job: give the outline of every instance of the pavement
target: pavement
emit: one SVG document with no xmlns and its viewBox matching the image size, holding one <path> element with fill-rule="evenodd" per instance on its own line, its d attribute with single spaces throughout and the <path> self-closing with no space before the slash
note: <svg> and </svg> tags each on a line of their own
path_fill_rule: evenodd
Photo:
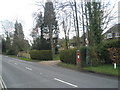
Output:
<svg viewBox="0 0 120 90">
<path fill-rule="evenodd" d="M 53 65 L 45 65 L 41 63 L 37 63 L 33 62 L 25 61 L 13 58 L 7 56 L 3 56 L 2 59 L 2 79 L 3 79 L 5 84 L 7 88 L 118 88 L 118 79 L 116 78 L 111 77 L 107 76 L 102 76 L 91 73 L 86 73 L 77 71 L 64 68 Z"/>
</svg>

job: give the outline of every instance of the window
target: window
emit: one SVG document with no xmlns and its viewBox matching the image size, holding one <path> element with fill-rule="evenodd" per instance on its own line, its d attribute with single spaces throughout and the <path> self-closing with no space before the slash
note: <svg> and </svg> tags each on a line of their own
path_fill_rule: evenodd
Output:
<svg viewBox="0 0 120 90">
<path fill-rule="evenodd" d="M 118 31 L 116 34 L 115 32 L 115 37 L 120 37 L 120 33 Z"/>
<path fill-rule="evenodd" d="M 108 33 L 107 35 L 107 39 L 112 38 L 112 33 Z"/>
</svg>

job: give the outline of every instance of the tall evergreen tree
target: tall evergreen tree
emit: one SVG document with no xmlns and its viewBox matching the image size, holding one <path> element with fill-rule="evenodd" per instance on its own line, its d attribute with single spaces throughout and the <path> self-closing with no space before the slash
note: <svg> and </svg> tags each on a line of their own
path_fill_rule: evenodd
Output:
<svg viewBox="0 0 120 90">
<path fill-rule="evenodd" d="M 99 2 L 87 2 L 88 15 L 89 25 L 88 24 L 89 28 L 89 32 L 88 30 L 89 35 L 87 36 L 89 36 L 88 40 L 89 38 L 89 43 L 90 45 L 94 45 L 94 46 L 99 44 L 102 40 L 102 30 L 103 32 L 102 27 L 102 20 L 103 16 L 102 18 L 103 14 L 101 7 L 101 3 Z"/>
<path fill-rule="evenodd" d="M 53 5 L 54 4 L 50 1 L 45 3 L 44 17 L 43 17 L 41 12 L 38 14 L 37 15 L 36 25 L 33 31 L 32 32 L 32 36 L 35 37 L 34 40 L 34 42 L 32 46 L 33 46 L 33 49 L 44 50 L 52 50 L 54 55 L 55 54 L 58 52 L 57 44 L 58 42 L 58 27 L 56 19 L 54 10 Z M 39 33 L 40 30 L 40 34 L 38 36 L 33 33 L 36 33 L 38 34 Z"/>
<path fill-rule="evenodd" d="M 47 40 L 45 36 L 44 36 L 47 31 L 46 29 L 45 31 L 44 24 L 44 19 L 43 21 L 44 17 L 42 15 L 41 11 L 39 14 L 37 14 L 36 24 L 35 27 L 32 32 L 32 36 L 34 40 L 32 41 L 34 42 L 32 46 L 32 49 L 41 50 L 50 50 L 51 46 L 50 48 L 50 43 L 48 39 Z"/>
<path fill-rule="evenodd" d="M 24 51 L 25 49 L 25 45 L 26 47 L 25 42 L 23 30 L 21 23 L 18 23 L 16 20 L 15 27 L 14 35 L 12 47 L 14 47 L 14 50 L 16 54 L 20 51 Z"/>
<path fill-rule="evenodd" d="M 53 3 L 50 1 L 46 2 L 45 4 L 44 19 L 44 27 L 47 27 L 48 30 L 45 29 L 43 30 L 44 34 L 48 34 L 49 36 L 49 37 L 48 41 L 51 47 L 50 49 L 52 50 L 53 54 L 56 54 L 58 50 L 57 48 L 58 38 L 58 30 L 56 18 L 53 6 Z"/>
</svg>

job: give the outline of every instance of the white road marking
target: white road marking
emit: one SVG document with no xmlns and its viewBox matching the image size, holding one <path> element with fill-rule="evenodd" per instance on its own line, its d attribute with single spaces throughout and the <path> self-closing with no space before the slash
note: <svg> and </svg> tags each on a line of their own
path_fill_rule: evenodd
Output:
<svg viewBox="0 0 120 90">
<path fill-rule="evenodd" d="M 26 69 L 32 71 L 32 69 L 28 67 L 25 67 Z"/>
<path fill-rule="evenodd" d="M 1 76 L 0 77 L 0 82 L 1 88 L 7 88 L 7 87 L 4 82 Z"/>
<path fill-rule="evenodd" d="M 63 83 L 67 84 L 74 87 L 78 87 L 78 86 L 65 81 L 61 80 L 57 78 L 55 78 L 53 79 Z"/>
</svg>

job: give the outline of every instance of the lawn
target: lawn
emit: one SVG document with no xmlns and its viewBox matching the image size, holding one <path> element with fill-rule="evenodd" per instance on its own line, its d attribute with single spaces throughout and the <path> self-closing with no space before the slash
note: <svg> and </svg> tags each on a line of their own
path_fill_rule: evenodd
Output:
<svg viewBox="0 0 120 90">
<path fill-rule="evenodd" d="M 112 64 L 110 65 L 103 65 L 95 67 L 89 67 L 83 68 L 83 70 L 92 71 L 105 74 L 113 75 L 117 75 L 117 77 L 119 73 L 118 72 L 118 67 L 115 69 L 114 69 Z M 119 74 L 119 76 L 120 76 L 120 75 Z"/>
</svg>

